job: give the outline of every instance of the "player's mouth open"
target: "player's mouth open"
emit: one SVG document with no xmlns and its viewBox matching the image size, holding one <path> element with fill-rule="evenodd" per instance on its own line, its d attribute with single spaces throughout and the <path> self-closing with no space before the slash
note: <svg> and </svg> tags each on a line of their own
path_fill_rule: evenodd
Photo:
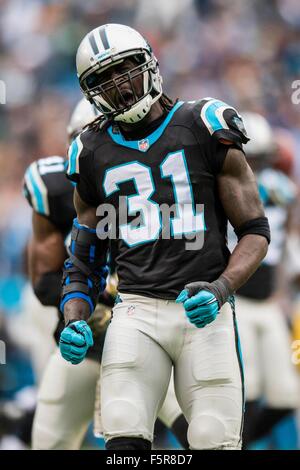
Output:
<svg viewBox="0 0 300 470">
<path fill-rule="evenodd" d="M 131 90 L 127 89 L 123 90 L 120 90 L 120 91 L 122 98 L 119 95 L 118 100 L 120 105 L 123 106 L 125 105 L 126 107 L 132 105 L 134 102 L 134 96 Z"/>
</svg>

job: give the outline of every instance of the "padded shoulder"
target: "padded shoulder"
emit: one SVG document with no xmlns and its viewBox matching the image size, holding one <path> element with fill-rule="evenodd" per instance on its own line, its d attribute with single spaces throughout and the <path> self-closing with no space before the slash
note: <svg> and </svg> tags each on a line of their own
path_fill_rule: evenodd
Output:
<svg viewBox="0 0 300 470">
<path fill-rule="evenodd" d="M 205 98 L 195 103 L 195 107 L 196 119 L 200 127 L 205 127 L 208 131 L 210 135 L 216 137 L 220 142 L 229 143 L 234 143 L 240 146 L 248 142 L 249 141 L 242 118 L 238 113 L 235 108 L 220 100 L 213 98 Z"/>
<path fill-rule="evenodd" d="M 23 189 L 25 196 L 32 208 L 38 213 L 46 216 L 50 216 L 50 207 L 49 200 L 57 191 L 57 184 L 59 179 L 65 179 L 65 162 L 62 156 L 50 156 L 52 157 L 42 158 L 30 164 L 25 173 Z"/>
</svg>

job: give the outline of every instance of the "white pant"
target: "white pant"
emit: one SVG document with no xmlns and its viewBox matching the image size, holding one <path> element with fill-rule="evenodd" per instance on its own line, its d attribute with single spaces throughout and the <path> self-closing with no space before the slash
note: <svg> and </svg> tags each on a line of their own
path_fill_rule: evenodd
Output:
<svg viewBox="0 0 300 470">
<path fill-rule="evenodd" d="M 176 396 L 174 386 L 174 379 L 172 374 L 171 378 L 165 399 L 159 411 L 158 416 L 159 418 L 166 427 L 171 428 L 173 424 L 176 420 L 182 413 L 181 409 L 179 406 Z"/>
<path fill-rule="evenodd" d="M 299 406 L 299 390 L 297 373 L 292 363 L 292 356 L 291 341 L 287 326 L 279 307 L 275 301 L 258 301 L 241 297 L 236 297 L 236 304 L 244 363 L 246 397 L 248 401 L 264 397 L 268 405 L 275 408 L 295 408 Z"/>
<path fill-rule="evenodd" d="M 93 360 L 87 359 L 75 366 L 63 359 L 58 349 L 55 350 L 49 361 L 42 380 L 38 395 L 38 402 L 33 424 L 32 445 L 34 449 L 49 450 L 59 450 L 63 449 L 76 450 L 80 448 L 88 427 L 94 416 L 96 433 L 101 434 L 101 424 L 98 420 L 100 412 L 98 405 L 99 399 L 96 395 L 96 387 L 99 391 L 99 382 L 100 364 Z M 168 393 L 158 416 L 166 426 L 171 427 L 173 423 L 182 413 L 175 396 L 173 382 L 170 382 Z M 94 414 L 95 403 L 96 409 Z"/>
<path fill-rule="evenodd" d="M 239 448 L 243 405 L 241 373 L 237 350 L 237 339 L 230 304 L 224 304 L 216 320 L 201 330 L 188 322 L 182 305 L 174 302 L 148 298 L 142 296 L 120 293 L 122 301 L 113 308 L 113 317 L 106 336 L 102 361 L 101 400 L 103 430 L 106 441 L 115 437 L 128 436 L 140 437 L 152 441 L 154 423 L 167 391 L 173 363 L 176 396 L 189 424 L 188 438 L 190 447 L 196 449 Z"/>
<path fill-rule="evenodd" d="M 74 450 L 79 449 L 88 427 L 93 417 L 97 379 L 99 378 L 99 363 L 90 359 L 86 359 L 81 363 L 77 365 L 73 365 L 63 359 L 58 348 L 51 357 L 49 361 L 42 380 L 38 395 L 38 402 L 33 424 L 32 441 L 32 445 L 33 449 L 51 450 L 63 450 L 61 449 Z"/>
<path fill-rule="evenodd" d="M 24 337 L 25 327 L 28 331 L 26 337 L 30 339 L 28 344 L 33 368 L 37 383 L 39 383 L 47 363 L 56 345 L 53 336 L 58 320 L 56 308 L 42 305 L 35 295 L 29 282 L 25 287 L 22 293 L 22 312 L 25 325 L 19 321 L 17 322 L 20 327 L 17 331 L 20 337 Z M 16 330 L 16 322 L 14 320 L 14 330 Z"/>
</svg>

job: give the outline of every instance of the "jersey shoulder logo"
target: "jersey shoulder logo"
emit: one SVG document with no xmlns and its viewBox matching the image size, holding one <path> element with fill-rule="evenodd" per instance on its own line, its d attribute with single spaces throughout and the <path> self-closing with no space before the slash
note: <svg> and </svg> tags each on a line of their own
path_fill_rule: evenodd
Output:
<svg viewBox="0 0 300 470">
<path fill-rule="evenodd" d="M 247 134 L 242 118 L 239 116 L 234 116 L 233 119 L 233 121 L 236 126 L 241 133 L 246 135 Z"/>
</svg>

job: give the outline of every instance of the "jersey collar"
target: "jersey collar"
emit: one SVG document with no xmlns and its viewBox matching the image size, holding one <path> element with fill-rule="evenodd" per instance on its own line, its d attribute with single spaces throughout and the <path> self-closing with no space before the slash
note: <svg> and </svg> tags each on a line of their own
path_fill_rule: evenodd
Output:
<svg viewBox="0 0 300 470">
<path fill-rule="evenodd" d="M 147 152 L 152 145 L 160 138 L 167 126 L 171 120 L 175 112 L 181 107 L 184 102 L 179 100 L 168 114 L 165 119 L 161 124 L 155 131 L 145 138 L 140 140 L 129 140 L 131 141 L 126 140 L 120 132 L 116 133 L 113 130 L 111 125 L 107 130 L 111 138 L 116 144 L 129 148 L 137 150 L 141 152 Z"/>
</svg>

